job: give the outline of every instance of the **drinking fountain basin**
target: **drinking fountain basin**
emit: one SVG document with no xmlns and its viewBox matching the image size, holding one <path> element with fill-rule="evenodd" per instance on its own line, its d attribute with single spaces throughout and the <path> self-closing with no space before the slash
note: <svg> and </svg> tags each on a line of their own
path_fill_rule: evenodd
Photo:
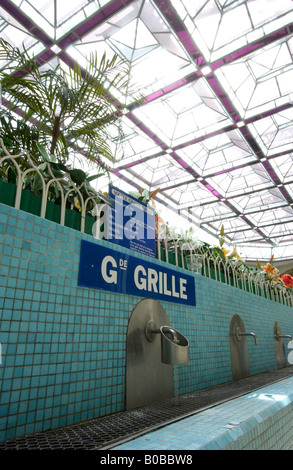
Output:
<svg viewBox="0 0 293 470">
<path fill-rule="evenodd" d="M 158 328 L 153 320 L 150 320 L 146 325 L 145 330 L 145 334 L 147 339 L 151 342 L 155 340 L 156 334 L 160 334 L 161 338 L 161 362 L 172 365 L 177 365 L 184 364 L 189 362 L 189 342 L 185 336 L 175 329 L 169 326 L 165 325 Z"/>
</svg>

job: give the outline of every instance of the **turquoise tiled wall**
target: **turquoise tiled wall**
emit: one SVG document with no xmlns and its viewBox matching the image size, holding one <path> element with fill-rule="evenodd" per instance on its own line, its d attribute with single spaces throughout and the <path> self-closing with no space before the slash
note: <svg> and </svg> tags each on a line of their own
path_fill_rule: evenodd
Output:
<svg viewBox="0 0 293 470">
<path fill-rule="evenodd" d="M 126 335 L 129 318 L 134 308 L 141 298 L 83 288 L 77 285 L 81 238 L 114 248 L 110 243 L 96 240 L 89 236 L 21 211 L 0 204 L 0 342 L 2 346 L 2 363 L 0 367 L 1 392 L 0 403 L 0 441 L 75 423 L 124 410 Z M 272 338 L 274 322 L 278 320 L 284 333 L 293 334 L 293 322 L 292 309 L 209 279 L 196 275 L 197 307 L 184 307 L 175 303 L 162 302 L 172 326 L 184 334 L 190 340 L 191 358 L 188 364 L 174 367 L 174 379 L 175 393 L 180 394 L 231 380 L 229 337 L 229 324 L 233 314 L 238 313 L 244 322 L 246 331 L 254 331 L 259 339 L 259 346 L 254 346 L 253 340 L 249 341 L 250 370 L 252 374 L 276 368 L 275 350 Z"/>
</svg>

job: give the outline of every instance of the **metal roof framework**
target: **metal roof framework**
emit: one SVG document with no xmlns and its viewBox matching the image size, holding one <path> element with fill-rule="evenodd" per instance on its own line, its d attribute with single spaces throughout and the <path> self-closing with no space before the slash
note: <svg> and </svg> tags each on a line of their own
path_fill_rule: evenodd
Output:
<svg viewBox="0 0 293 470">
<path fill-rule="evenodd" d="M 106 0 L 72 0 L 68 3 L 57 0 L 0 0 L 0 35 L 14 46 L 26 48 L 37 56 L 42 66 L 58 60 L 65 67 L 72 66 L 76 59 L 83 66 L 91 51 L 117 53 L 129 63 L 132 87 L 147 98 L 141 106 L 129 101 L 129 97 L 116 96 L 124 106 L 123 124 L 126 137 L 121 150 L 113 141 L 113 149 L 116 159 L 113 169 L 113 184 L 125 190 L 134 190 L 140 187 L 152 190 L 160 188 L 158 203 L 183 217 L 206 233 L 216 237 L 224 223 L 227 242 L 236 245 L 245 259 L 265 259 L 274 254 L 276 260 L 292 259 L 293 252 L 293 4 L 291 0 Z"/>
</svg>

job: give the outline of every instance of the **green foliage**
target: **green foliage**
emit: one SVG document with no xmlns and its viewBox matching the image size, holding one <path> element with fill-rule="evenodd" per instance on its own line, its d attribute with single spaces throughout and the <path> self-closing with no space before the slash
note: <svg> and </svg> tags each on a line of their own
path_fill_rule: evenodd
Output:
<svg viewBox="0 0 293 470">
<path fill-rule="evenodd" d="M 28 124 L 21 119 L 19 119 L 9 110 L 2 107 L 0 110 L 0 136 L 9 152 L 14 155 L 21 153 L 25 149 L 29 151 L 31 157 L 35 164 L 38 164 L 39 152 L 36 144 L 43 141 L 42 136 L 38 128 L 32 124 Z M 0 147 L 0 156 L 3 150 Z M 25 162 L 22 163 L 25 167 Z"/>
<path fill-rule="evenodd" d="M 121 127 L 122 106 L 111 95 L 115 93 L 130 96 L 129 85 L 129 72 L 124 62 L 115 54 L 109 61 L 105 54 L 99 59 L 96 53 L 89 57 L 87 69 L 82 70 L 76 62 L 73 68 L 64 69 L 59 65 L 52 67 L 41 67 L 36 57 L 30 57 L 27 51 L 14 48 L 0 37 L 0 61 L 5 61 L 6 65 L 0 71 L 0 76 L 3 105 L 0 110 L 0 135 L 6 147 L 13 156 L 26 150 L 37 169 L 26 173 L 23 187 L 37 194 L 41 194 L 43 188 L 41 174 L 47 183 L 51 178 L 58 178 L 58 182 L 53 182 L 49 188 L 48 198 L 57 203 L 61 203 L 61 194 L 72 189 L 68 198 L 68 204 L 74 204 L 80 197 L 74 187 L 79 187 L 85 201 L 90 194 L 95 200 L 87 205 L 87 209 L 91 210 L 96 201 L 111 204 L 110 199 L 95 190 L 91 185 L 93 181 L 109 171 L 103 160 L 114 160 L 111 148 L 110 132 L 115 134 L 116 143 L 123 139 Z M 90 176 L 81 169 L 71 167 L 68 162 L 73 153 L 89 159 L 99 169 L 95 175 Z M 0 177 L 10 183 L 16 183 L 18 177 L 16 168 L 11 161 L 5 160 L 0 169 Z M 25 155 L 17 159 L 21 173 L 32 167 Z M 0 156 L 3 151 L 0 147 Z"/>
<path fill-rule="evenodd" d="M 39 67 L 37 58 L 31 57 L 25 49 L 22 53 L 18 48 L 14 48 L 2 38 L 0 38 L 0 60 L 4 60 L 7 64 L 0 71 L 3 102 L 10 111 L 2 111 L 0 137 L 7 136 L 15 149 L 22 148 L 28 150 L 35 160 L 39 155 L 35 144 L 38 140 L 47 150 L 49 154 L 55 155 L 59 162 L 67 162 L 72 149 L 101 166 L 103 158 L 114 160 L 110 144 L 109 126 L 116 129 L 117 134 L 116 141 L 123 138 L 121 127 L 121 106 L 111 95 L 114 91 L 129 96 L 129 72 L 122 60 L 116 55 L 109 61 L 104 54 L 100 61 L 95 53 L 90 55 L 87 70 L 82 70 L 77 63 L 66 71 L 59 65 L 52 68 Z M 22 119 L 16 120 L 14 112 L 20 115 Z"/>
</svg>

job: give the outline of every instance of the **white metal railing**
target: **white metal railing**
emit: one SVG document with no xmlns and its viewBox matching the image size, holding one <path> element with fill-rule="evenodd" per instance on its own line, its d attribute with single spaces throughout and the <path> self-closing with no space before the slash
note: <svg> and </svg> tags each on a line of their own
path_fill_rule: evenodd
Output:
<svg viewBox="0 0 293 470">
<path fill-rule="evenodd" d="M 6 164 L 12 165 L 16 172 L 16 193 L 14 203 L 15 209 L 20 209 L 22 195 L 22 191 L 25 185 L 25 180 L 28 175 L 33 172 L 37 174 L 41 183 L 41 204 L 39 216 L 45 218 L 48 200 L 49 200 L 49 192 L 51 185 L 58 185 L 61 202 L 60 218 L 59 223 L 65 225 L 65 216 L 67 204 L 73 210 L 74 204 L 69 202 L 70 195 L 75 195 L 80 205 L 81 220 L 80 225 L 80 231 L 84 233 L 85 227 L 85 218 L 89 201 L 96 203 L 97 196 L 90 193 L 87 186 L 84 182 L 80 185 L 75 184 L 69 173 L 65 172 L 63 177 L 56 177 L 53 172 L 49 162 L 42 163 L 42 169 L 46 171 L 49 176 L 46 178 L 43 171 L 34 163 L 30 156 L 29 152 L 25 151 L 17 155 L 11 155 L 6 148 L 0 137 L 0 143 L 3 153 L 0 157 L 0 170 L 4 168 Z M 22 157 L 25 157 L 26 169 L 22 168 L 23 162 Z M 66 181 L 66 188 L 61 183 Z M 86 194 L 85 199 L 82 193 Z"/>
<path fill-rule="evenodd" d="M 157 247 L 158 259 L 164 259 L 168 263 L 171 251 L 175 259 L 175 265 L 180 267 L 186 267 L 185 257 L 189 254 L 200 254 L 202 261 L 202 274 L 207 277 L 214 280 L 225 283 L 259 296 L 264 297 L 287 306 L 293 307 L 293 291 L 278 283 L 274 283 L 265 277 L 264 273 L 259 270 L 254 270 L 246 267 L 244 263 L 235 259 L 223 259 L 220 255 L 216 256 L 213 248 L 208 248 L 203 245 L 186 242 L 180 237 L 176 238 L 166 238 L 157 238 Z"/>
<path fill-rule="evenodd" d="M 247 291 L 256 295 L 261 296 L 288 306 L 293 307 L 293 292 L 285 287 L 273 283 L 266 279 L 262 273 L 246 269 L 244 265 L 236 260 L 225 260 L 220 256 L 215 256 L 214 249 L 188 242 L 181 237 L 165 236 L 157 238 L 157 256 L 160 261 L 163 253 L 165 261 L 169 262 L 170 252 L 174 257 L 176 266 L 186 267 L 185 255 L 196 253 L 201 255 L 202 261 L 202 274 L 207 277 Z M 44 178 L 44 173 L 35 164 L 31 158 L 29 152 L 25 151 L 17 155 L 10 155 L 0 137 L 0 145 L 3 152 L 0 156 L 0 174 L 6 164 L 13 165 L 16 173 L 16 191 L 14 207 L 19 210 L 21 206 L 22 191 L 25 185 L 25 178 L 29 173 L 34 172 L 38 175 L 41 182 L 41 206 L 39 216 L 45 219 L 49 193 L 50 185 L 58 185 L 61 202 L 60 217 L 59 224 L 65 225 L 65 216 L 68 199 L 71 194 L 76 195 L 80 205 L 81 220 L 80 225 L 80 230 L 83 234 L 85 230 L 85 219 L 89 202 L 97 202 L 97 194 L 93 195 L 88 190 L 87 184 L 83 183 L 79 186 L 72 180 L 69 173 L 65 173 L 66 187 L 62 184 L 64 176 L 59 178 L 54 175 L 49 162 L 42 163 L 42 168 L 47 170 L 48 177 Z M 94 236 L 98 236 L 97 230 L 98 224 L 93 224 Z M 25 170 L 23 166 L 22 157 L 25 157 Z M 71 210 L 75 205 L 70 203 Z"/>
</svg>

